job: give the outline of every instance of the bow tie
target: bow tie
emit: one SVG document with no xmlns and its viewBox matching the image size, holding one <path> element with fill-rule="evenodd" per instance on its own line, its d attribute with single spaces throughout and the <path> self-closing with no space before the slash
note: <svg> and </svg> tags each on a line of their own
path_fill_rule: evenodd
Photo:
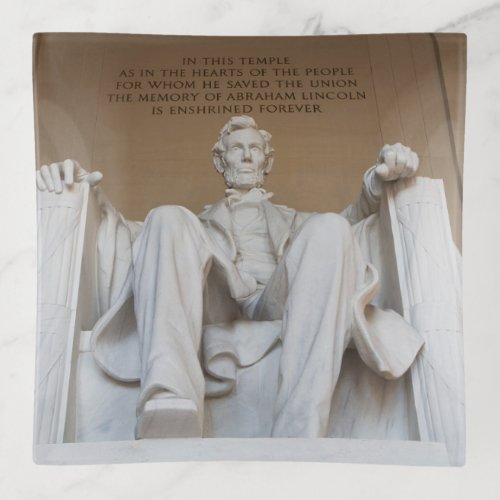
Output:
<svg viewBox="0 0 500 500">
<path fill-rule="evenodd" d="M 259 203 L 268 199 L 274 196 L 272 192 L 267 192 L 261 188 L 254 188 L 244 194 L 241 193 L 235 189 L 228 189 L 225 191 L 226 201 L 229 207 L 235 204 L 244 203 Z"/>
</svg>

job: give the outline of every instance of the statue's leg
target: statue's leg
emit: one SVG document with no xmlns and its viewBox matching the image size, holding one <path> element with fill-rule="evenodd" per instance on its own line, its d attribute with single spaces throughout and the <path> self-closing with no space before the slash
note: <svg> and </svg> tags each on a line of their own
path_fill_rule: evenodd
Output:
<svg viewBox="0 0 500 500">
<path fill-rule="evenodd" d="M 134 293 L 135 311 L 140 339 L 142 371 L 136 437 L 174 437 L 201 436 L 203 417 L 204 391 L 204 379 L 198 356 L 202 327 L 203 287 L 211 261 L 211 253 L 205 244 L 204 229 L 196 216 L 186 209 L 174 206 L 164 206 L 151 211 L 146 219 L 144 227 L 133 248 L 134 272 Z"/>
<path fill-rule="evenodd" d="M 273 437 L 326 437 L 333 392 L 339 375 L 343 354 L 350 340 L 352 319 L 352 298 L 365 267 L 359 248 L 347 221 L 336 214 L 321 214 L 312 217 L 299 229 L 269 282 L 255 310 L 255 319 L 263 320 L 283 317 L 282 348 L 273 432 Z"/>
</svg>

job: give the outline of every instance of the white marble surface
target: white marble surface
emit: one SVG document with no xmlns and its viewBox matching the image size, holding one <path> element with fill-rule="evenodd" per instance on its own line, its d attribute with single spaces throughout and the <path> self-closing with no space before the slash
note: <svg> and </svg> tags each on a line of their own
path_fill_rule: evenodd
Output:
<svg viewBox="0 0 500 500">
<path fill-rule="evenodd" d="M 137 3 L 131 0 L 65 2 L 53 0 L 38 3 L 30 0 L 3 3 L 0 52 L 2 63 L 0 127 L 3 153 L 0 223 L 4 237 L 0 252 L 0 392 L 4 398 L 0 410 L 0 490 L 4 499 L 149 498 L 309 498 L 370 498 L 497 498 L 500 490 L 500 389 L 498 313 L 500 271 L 495 258 L 499 253 L 500 237 L 496 215 L 500 213 L 500 172 L 496 147 L 500 130 L 500 35 L 500 4 L 485 0 L 461 0 L 398 2 L 333 2 L 311 0 L 251 1 L 154 1 Z M 31 460 L 35 314 L 35 218 L 34 149 L 31 86 L 31 34 L 36 31 L 94 31 L 179 34 L 228 34 L 283 35 L 423 31 L 462 31 L 469 35 L 469 58 L 465 190 L 464 249 L 464 280 L 468 445 L 467 464 L 463 469 L 422 468 L 336 464 L 264 463 L 201 463 L 50 467 L 34 466 Z"/>
</svg>

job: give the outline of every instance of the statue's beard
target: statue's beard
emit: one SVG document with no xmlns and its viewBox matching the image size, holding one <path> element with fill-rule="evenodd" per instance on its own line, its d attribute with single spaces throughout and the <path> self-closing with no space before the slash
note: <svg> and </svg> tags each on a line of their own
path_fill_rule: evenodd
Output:
<svg viewBox="0 0 500 500">
<path fill-rule="evenodd" d="M 224 171 L 224 178 L 226 185 L 230 188 L 235 188 L 250 189 L 256 187 L 262 187 L 264 183 L 264 173 L 263 169 L 259 169 L 251 173 L 247 172 L 242 172 L 235 168 L 226 168 Z"/>
</svg>

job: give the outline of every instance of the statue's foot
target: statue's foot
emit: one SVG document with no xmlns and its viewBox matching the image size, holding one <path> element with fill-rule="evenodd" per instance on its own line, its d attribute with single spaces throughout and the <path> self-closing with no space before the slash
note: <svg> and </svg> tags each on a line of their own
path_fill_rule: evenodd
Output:
<svg viewBox="0 0 500 500">
<path fill-rule="evenodd" d="M 193 401 L 175 397 L 160 399 L 153 399 L 146 402 L 142 411 L 138 417 L 136 427 L 136 439 L 153 438 L 175 438 L 198 437 L 202 437 L 202 430 L 199 421 L 197 408 Z"/>
</svg>

